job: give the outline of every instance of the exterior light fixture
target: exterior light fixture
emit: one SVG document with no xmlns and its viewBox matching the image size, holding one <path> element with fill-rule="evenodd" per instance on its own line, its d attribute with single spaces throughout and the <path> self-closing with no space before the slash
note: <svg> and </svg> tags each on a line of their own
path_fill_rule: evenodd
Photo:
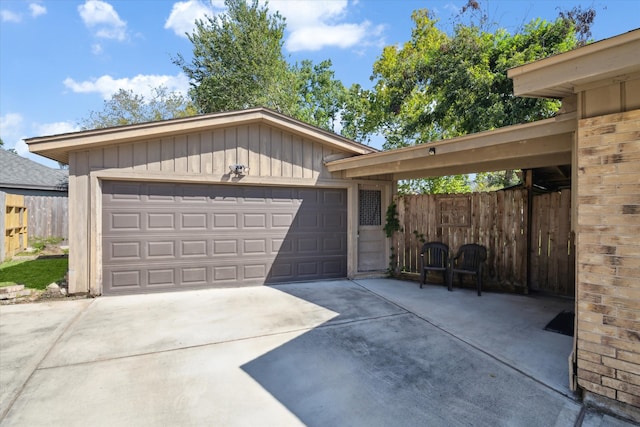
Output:
<svg viewBox="0 0 640 427">
<path fill-rule="evenodd" d="M 430 149 L 429 147 L 428 154 L 431 156 L 436 154 L 436 149 L 435 147 L 431 147 Z"/>
<path fill-rule="evenodd" d="M 237 176 L 241 176 L 245 174 L 248 169 L 248 167 L 244 165 L 240 164 L 233 164 L 229 166 L 230 171 Z"/>
</svg>

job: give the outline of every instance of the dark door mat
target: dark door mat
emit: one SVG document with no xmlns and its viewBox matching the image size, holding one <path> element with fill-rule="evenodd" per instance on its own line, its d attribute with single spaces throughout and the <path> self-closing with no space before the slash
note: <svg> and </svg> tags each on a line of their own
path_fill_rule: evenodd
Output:
<svg viewBox="0 0 640 427">
<path fill-rule="evenodd" d="M 558 333 L 569 336 L 574 336 L 574 318 L 575 314 L 571 311 L 563 311 L 556 316 L 545 326 L 544 330 Z"/>
</svg>

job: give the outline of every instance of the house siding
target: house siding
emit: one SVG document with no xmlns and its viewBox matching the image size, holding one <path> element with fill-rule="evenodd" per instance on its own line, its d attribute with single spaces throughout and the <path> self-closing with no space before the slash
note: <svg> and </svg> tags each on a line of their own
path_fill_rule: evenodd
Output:
<svg viewBox="0 0 640 427">
<path fill-rule="evenodd" d="M 266 185 L 346 188 L 349 195 L 357 194 L 358 181 L 342 179 L 341 174 L 331 174 L 324 165 L 324 159 L 329 156 L 350 154 L 294 133 L 264 124 L 249 124 L 232 126 L 206 131 L 192 132 L 130 143 L 122 143 L 88 150 L 71 152 L 69 158 L 69 224 L 78 224 L 69 235 L 71 251 L 69 261 L 69 293 L 101 294 L 102 272 L 101 226 L 102 220 L 101 183 L 103 179 L 111 180 L 185 182 L 240 185 Z M 354 275 L 357 263 L 357 203 L 350 202 L 348 217 L 348 275 Z M 249 168 L 245 176 L 237 177 L 231 174 L 228 167 L 233 164 L 243 164 Z M 383 185 L 388 186 L 390 195 L 392 183 L 384 180 Z"/>
<path fill-rule="evenodd" d="M 193 174 L 212 175 L 221 179 L 229 174 L 229 164 L 243 164 L 249 167 L 248 176 L 292 178 L 300 179 L 336 179 L 333 175 L 324 168 L 323 159 L 327 156 L 339 152 L 320 143 L 265 125 L 248 125 L 168 137 L 162 139 L 116 145 L 89 151 L 91 170 L 115 169 L 127 171 L 154 172 L 173 174 Z"/>
<path fill-rule="evenodd" d="M 640 274 L 640 186 L 640 110 L 630 111 L 579 120 L 577 170 L 578 189 L 577 282 L 577 366 L 578 384 L 586 391 L 640 408 Z M 608 100 L 624 109 L 632 101 L 620 95 L 620 91 L 613 90 L 608 93 L 619 95 Z M 592 110 L 587 113 L 602 113 L 602 109 Z"/>
</svg>

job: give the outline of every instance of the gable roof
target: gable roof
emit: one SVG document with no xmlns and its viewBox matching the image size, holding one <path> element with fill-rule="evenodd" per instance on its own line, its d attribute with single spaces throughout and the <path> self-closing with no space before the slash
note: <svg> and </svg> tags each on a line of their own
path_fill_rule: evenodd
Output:
<svg viewBox="0 0 640 427">
<path fill-rule="evenodd" d="M 8 151 L 0 149 L 0 188 L 12 188 L 63 191 L 67 191 L 68 185 L 68 171 L 60 169 L 53 169 Z"/>
<path fill-rule="evenodd" d="M 184 118 L 84 131 L 50 136 L 37 137 L 25 139 L 30 151 L 63 163 L 69 163 L 69 152 L 79 150 L 102 147 L 116 144 L 127 143 L 193 132 L 197 132 L 225 127 L 260 123 L 269 125 L 290 132 L 354 155 L 373 153 L 379 150 L 292 118 L 267 108 L 260 107 L 246 110 L 207 114 Z"/>
</svg>

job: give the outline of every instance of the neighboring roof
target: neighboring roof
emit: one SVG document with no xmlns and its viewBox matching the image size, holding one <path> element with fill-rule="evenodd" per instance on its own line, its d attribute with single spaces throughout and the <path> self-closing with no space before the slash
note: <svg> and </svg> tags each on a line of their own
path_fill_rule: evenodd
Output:
<svg viewBox="0 0 640 427">
<path fill-rule="evenodd" d="M 68 185 L 68 170 L 54 169 L 45 166 L 6 150 L 0 149 L 0 188 L 12 188 L 63 191 L 67 191 Z"/>
<path fill-rule="evenodd" d="M 514 90 L 514 95 L 518 96 L 552 98 L 563 98 L 574 94 L 588 86 L 609 80 L 626 80 L 640 76 L 640 29 L 635 29 L 626 33 L 597 42 L 508 70 L 506 75 L 513 80 Z"/>
<path fill-rule="evenodd" d="M 30 151 L 63 163 L 68 163 L 69 152 L 74 151 L 145 140 L 156 138 L 201 131 L 224 127 L 260 123 L 270 125 L 355 155 L 374 153 L 377 149 L 359 143 L 268 109 L 260 107 L 246 110 L 209 114 L 177 119 L 92 130 L 49 136 L 37 137 L 26 139 Z"/>
</svg>

